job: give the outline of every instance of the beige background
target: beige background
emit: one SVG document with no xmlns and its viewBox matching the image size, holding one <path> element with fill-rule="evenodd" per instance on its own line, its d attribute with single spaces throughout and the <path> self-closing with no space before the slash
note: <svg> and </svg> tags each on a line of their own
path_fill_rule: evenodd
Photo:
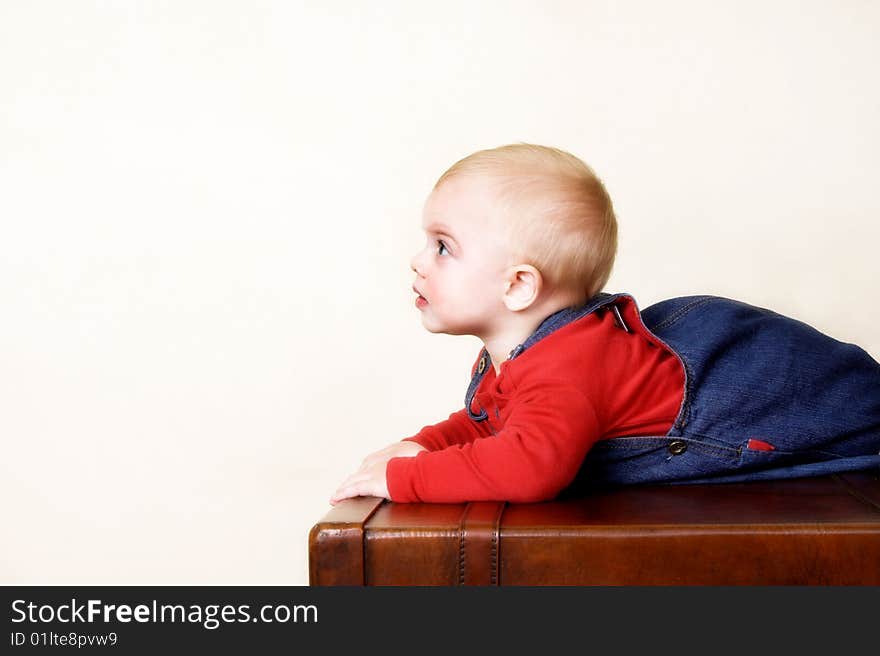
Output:
<svg viewBox="0 0 880 656">
<path fill-rule="evenodd" d="M 420 206 L 437 176 L 453 161 L 475 150 L 521 140 L 560 146 L 586 159 L 606 181 L 620 220 L 620 252 L 608 290 L 632 292 L 642 308 L 666 297 L 700 293 L 726 295 L 789 314 L 880 357 L 880 310 L 876 301 L 878 227 L 880 4 L 864 2 L 379 2 L 7 2 L 0 4 L 0 471 L 0 582 L 36 584 L 307 584 L 307 531 L 328 509 L 328 496 L 368 453 L 460 408 L 477 339 L 429 334 L 422 329 L 413 301 L 409 256 L 421 247 Z"/>
</svg>

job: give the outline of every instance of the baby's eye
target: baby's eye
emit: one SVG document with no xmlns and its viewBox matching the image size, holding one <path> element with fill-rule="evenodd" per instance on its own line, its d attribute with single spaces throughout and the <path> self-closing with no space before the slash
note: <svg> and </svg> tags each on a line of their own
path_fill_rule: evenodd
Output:
<svg viewBox="0 0 880 656">
<path fill-rule="evenodd" d="M 445 244 L 442 240 L 438 240 L 437 242 L 438 246 L 437 253 L 439 255 L 443 255 L 445 250 L 445 254 L 449 252 L 448 249 Z"/>
</svg>

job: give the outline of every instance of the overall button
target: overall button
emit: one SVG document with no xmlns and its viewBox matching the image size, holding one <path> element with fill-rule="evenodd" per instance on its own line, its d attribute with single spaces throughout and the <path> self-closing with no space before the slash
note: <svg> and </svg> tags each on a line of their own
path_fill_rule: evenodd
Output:
<svg viewBox="0 0 880 656">
<path fill-rule="evenodd" d="M 675 440 L 669 444 L 668 449 L 669 453 L 673 455 L 679 455 L 683 453 L 687 450 L 687 442 L 680 440 Z"/>
<path fill-rule="evenodd" d="M 478 365 L 478 369 L 477 372 L 482 374 L 486 367 L 486 359 L 484 355 L 480 360 Z"/>
</svg>

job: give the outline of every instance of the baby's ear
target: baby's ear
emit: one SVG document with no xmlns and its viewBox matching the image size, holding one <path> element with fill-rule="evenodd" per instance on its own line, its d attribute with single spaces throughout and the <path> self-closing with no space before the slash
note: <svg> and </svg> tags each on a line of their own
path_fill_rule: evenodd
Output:
<svg viewBox="0 0 880 656">
<path fill-rule="evenodd" d="M 525 310 L 537 300 L 543 284 L 540 272 L 534 267 L 526 264 L 512 266 L 509 270 L 503 300 L 508 309 L 515 312 Z"/>
</svg>

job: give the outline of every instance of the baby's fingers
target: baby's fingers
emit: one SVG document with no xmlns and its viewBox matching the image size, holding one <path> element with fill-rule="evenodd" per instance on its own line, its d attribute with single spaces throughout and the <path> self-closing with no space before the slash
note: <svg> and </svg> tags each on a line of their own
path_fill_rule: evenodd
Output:
<svg viewBox="0 0 880 656">
<path fill-rule="evenodd" d="M 359 496 L 361 496 L 366 493 L 362 491 L 363 484 L 363 480 L 348 480 L 341 485 L 331 497 L 329 501 L 332 506 L 344 499 Z"/>
</svg>

